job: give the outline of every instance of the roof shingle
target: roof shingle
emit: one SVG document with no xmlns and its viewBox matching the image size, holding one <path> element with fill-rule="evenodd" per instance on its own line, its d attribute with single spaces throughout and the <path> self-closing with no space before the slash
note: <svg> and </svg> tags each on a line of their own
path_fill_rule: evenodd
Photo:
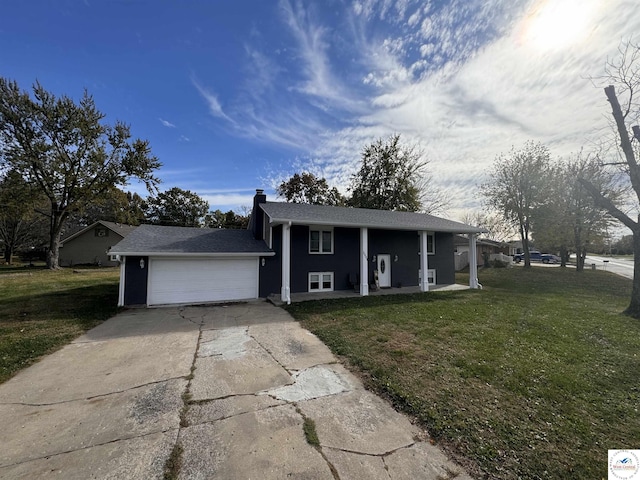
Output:
<svg viewBox="0 0 640 480">
<path fill-rule="evenodd" d="M 245 230 L 198 228 L 149 225 L 141 225 L 111 249 L 110 253 L 119 255 L 186 254 L 256 254 L 269 255 L 273 253 L 264 242 L 253 238 L 251 231 Z"/>
<path fill-rule="evenodd" d="M 428 214 L 421 213 L 341 207 L 275 202 L 267 202 L 259 205 L 269 217 L 272 223 L 290 222 L 300 224 L 323 225 L 405 230 L 422 230 L 442 232 L 465 233 L 480 233 L 485 231 L 484 229 L 449 220 Z"/>
</svg>

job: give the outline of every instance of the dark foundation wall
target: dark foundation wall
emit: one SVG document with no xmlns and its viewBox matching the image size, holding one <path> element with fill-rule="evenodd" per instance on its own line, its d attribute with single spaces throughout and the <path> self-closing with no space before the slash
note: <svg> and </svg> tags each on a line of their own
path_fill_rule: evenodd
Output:
<svg viewBox="0 0 640 480">
<path fill-rule="evenodd" d="M 142 305 L 147 305 L 147 286 L 149 261 L 148 257 L 132 256 L 134 257 L 125 257 L 125 283 L 124 302 L 125 306 Z M 144 268 L 140 268 L 140 261 L 144 260 Z"/>
</svg>

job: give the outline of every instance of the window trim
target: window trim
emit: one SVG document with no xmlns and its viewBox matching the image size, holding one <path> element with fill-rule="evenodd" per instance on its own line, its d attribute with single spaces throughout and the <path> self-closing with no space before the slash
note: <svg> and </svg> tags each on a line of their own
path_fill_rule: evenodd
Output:
<svg viewBox="0 0 640 480">
<path fill-rule="evenodd" d="M 312 293 L 315 292 L 321 292 L 334 291 L 334 272 L 308 272 L 308 292 Z M 319 275 L 319 289 L 311 289 L 311 279 L 312 275 Z M 331 288 L 323 288 L 323 275 L 330 275 L 331 281 Z"/>
<path fill-rule="evenodd" d="M 427 233 L 427 254 L 430 255 L 435 255 L 435 233 L 431 232 L 432 233 Z M 432 239 L 431 244 L 431 250 L 429 250 L 429 237 Z"/>
<path fill-rule="evenodd" d="M 309 226 L 308 243 L 308 253 L 312 255 L 330 255 L 334 253 L 334 231 L 333 227 L 321 227 Z M 323 251 L 322 245 L 323 245 L 322 239 L 324 231 L 330 233 L 331 237 L 331 247 L 330 251 Z M 316 232 L 315 231 L 319 232 L 319 251 L 311 251 L 311 238 L 312 232 Z"/>
</svg>

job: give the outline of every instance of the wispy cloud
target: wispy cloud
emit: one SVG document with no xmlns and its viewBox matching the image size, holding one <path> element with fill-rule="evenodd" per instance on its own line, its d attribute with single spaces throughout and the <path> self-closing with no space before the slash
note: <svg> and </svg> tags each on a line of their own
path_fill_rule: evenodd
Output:
<svg viewBox="0 0 640 480">
<path fill-rule="evenodd" d="M 202 97 L 206 102 L 209 112 L 212 116 L 224 119 L 228 121 L 233 122 L 233 120 L 227 116 L 223 110 L 221 105 L 216 94 L 211 91 L 202 85 L 194 75 L 192 75 L 191 82 L 197 90 Z"/>
<path fill-rule="evenodd" d="M 159 118 L 159 120 L 163 126 L 170 128 L 176 128 L 176 125 L 168 121 L 161 118 Z"/>
</svg>

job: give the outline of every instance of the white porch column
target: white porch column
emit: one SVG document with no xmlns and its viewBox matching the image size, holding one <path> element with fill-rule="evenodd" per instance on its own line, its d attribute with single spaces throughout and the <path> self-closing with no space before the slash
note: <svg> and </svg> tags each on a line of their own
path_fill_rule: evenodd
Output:
<svg viewBox="0 0 640 480">
<path fill-rule="evenodd" d="M 291 224 L 289 223 L 283 224 L 282 237 L 282 270 L 281 301 L 289 304 L 291 303 L 290 292 L 290 266 L 291 244 Z"/>
<path fill-rule="evenodd" d="M 120 307 L 124 306 L 125 287 L 126 257 L 122 256 L 124 257 L 119 257 L 120 265 L 120 274 L 118 302 L 117 306 Z"/>
<path fill-rule="evenodd" d="M 420 289 L 423 293 L 429 291 L 428 276 L 428 236 L 427 231 L 420 231 L 420 266 L 421 274 L 420 285 Z"/>
<path fill-rule="evenodd" d="M 477 275 L 477 255 L 476 238 L 476 234 L 469 234 L 469 270 L 470 276 L 469 285 L 471 289 L 477 289 L 479 285 Z"/>
<path fill-rule="evenodd" d="M 368 277 L 368 230 L 366 227 L 360 228 L 360 296 L 368 296 L 369 292 Z"/>
</svg>

